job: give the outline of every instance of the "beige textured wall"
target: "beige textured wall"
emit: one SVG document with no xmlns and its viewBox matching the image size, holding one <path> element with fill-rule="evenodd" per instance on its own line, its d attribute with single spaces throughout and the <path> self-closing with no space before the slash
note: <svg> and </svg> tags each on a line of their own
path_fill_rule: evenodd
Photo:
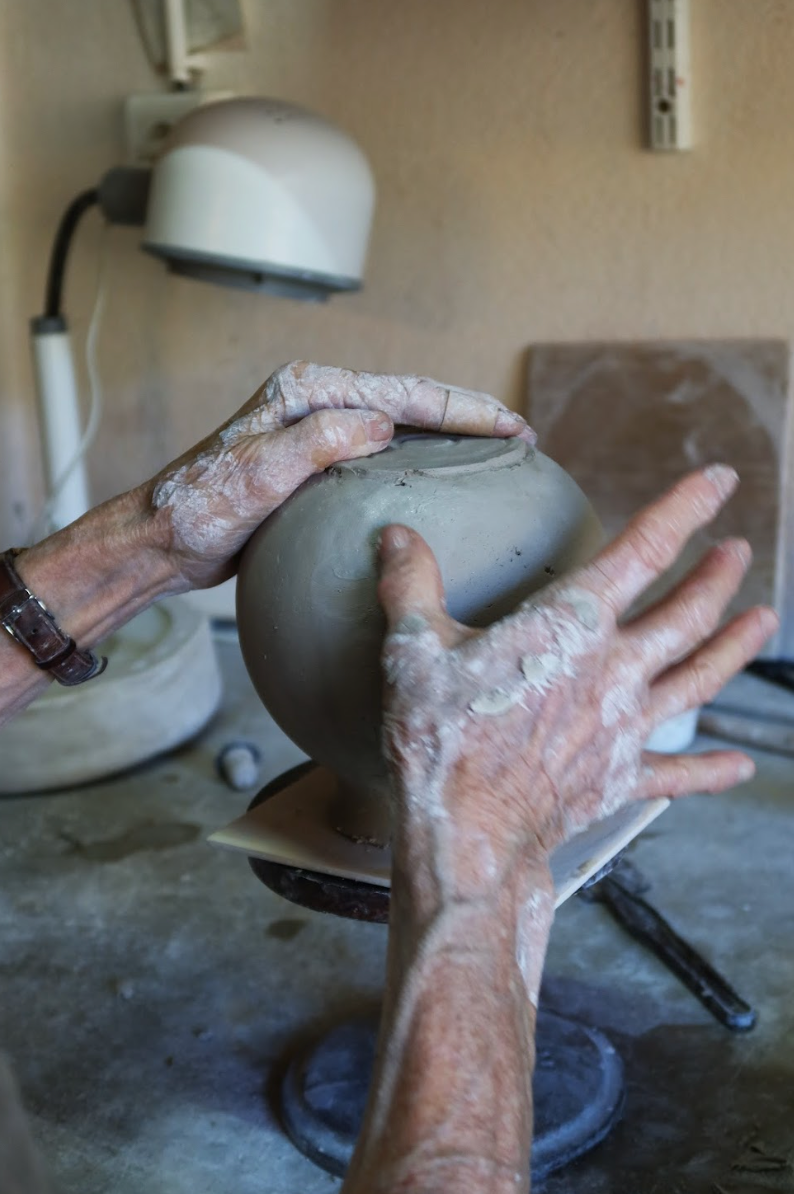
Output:
<svg viewBox="0 0 794 1194">
<path fill-rule="evenodd" d="M 527 345 L 534 340 L 791 334 L 794 325 L 794 8 L 789 0 L 693 0 L 695 122 L 699 145 L 691 155 L 656 156 L 642 150 L 641 4 L 634 0 L 246 0 L 250 51 L 215 55 L 207 85 L 278 96 L 314 106 L 355 134 L 372 159 L 380 193 L 367 286 L 363 294 L 316 308 L 173 280 L 137 250 L 131 231 L 110 232 L 108 303 L 100 356 L 108 412 L 90 465 L 97 498 L 134 483 L 225 416 L 279 362 L 301 356 L 377 369 L 419 371 L 490 390 L 520 406 Z M 49 237 L 65 202 L 120 157 L 120 105 L 125 94 L 157 85 L 140 49 L 127 4 L 107 0 L 0 0 L 0 541 L 19 537 L 40 488 L 25 322 L 39 307 Z M 95 218 L 80 236 L 70 276 L 68 307 L 79 344 L 92 301 L 99 237 Z"/>
</svg>

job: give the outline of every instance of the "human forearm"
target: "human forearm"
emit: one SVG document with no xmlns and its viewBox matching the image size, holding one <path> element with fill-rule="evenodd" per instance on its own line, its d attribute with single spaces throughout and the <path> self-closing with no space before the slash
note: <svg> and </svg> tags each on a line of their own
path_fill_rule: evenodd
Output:
<svg viewBox="0 0 794 1194">
<path fill-rule="evenodd" d="M 543 961 L 553 914 L 553 892 L 547 865 L 540 854 L 517 856 L 495 883 L 437 899 L 409 841 L 398 834 L 395 849 L 387 991 L 381 1030 L 381 1048 L 365 1125 L 344 1194 L 454 1191 L 482 1194 L 527 1189 L 532 1123 L 531 1087 L 536 1007 Z"/>
<path fill-rule="evenodd" d="M 104 503 L 70 526 L 26 550 L 16 559 L 16 568 L 23 582 L 52 612 L 61 628 L 82 647 L 93 647 L 153 601 L 184 587 L 166 550 L 166 529 L 160 516 L 152 510 L 147 487 L 141 487 Z M 36 667 L 30 654 L 5 633 L 0 633 L 0 723 L 23 708 L 48 686 L 50 678 Z"/>
</svg>

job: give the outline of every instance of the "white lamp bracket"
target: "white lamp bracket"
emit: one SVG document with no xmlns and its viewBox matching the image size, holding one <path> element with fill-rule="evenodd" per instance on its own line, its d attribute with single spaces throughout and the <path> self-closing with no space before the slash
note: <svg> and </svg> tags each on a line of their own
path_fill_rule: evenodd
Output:
<svg viewBox="0 0 794 1194">
<path fill-rule="evenodd" d="M 187 23 L 185 5 L 185 0 L 163 0 L 163 14 L 166 38 L 167 58 L 167 67 L 170 80 L 174 87 L 181 89 L 187 88 L 192 84 L 194 75 L 202 72 L 206 66 L 206 58 L 202 55 L 190 54 L 188 48 Z"/>
</svg>

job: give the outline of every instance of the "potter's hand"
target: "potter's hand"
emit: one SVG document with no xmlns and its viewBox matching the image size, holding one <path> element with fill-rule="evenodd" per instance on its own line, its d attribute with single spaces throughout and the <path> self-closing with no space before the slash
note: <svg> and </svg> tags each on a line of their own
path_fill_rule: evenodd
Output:
<svg viewBox="0 0 794 1194">
<path fill-rule="evenodd" d="M 381 596 L 389 629 L 384 651 L 386 745 L 396 776 L 388 973 L 382 1027 L 368 1111 L 342 1194 L 433 1194 L 442 1189 L 524 1194 L 529 1190 L 535 1017 L 554 901 L 548 854 L 576 832 L 633 799 L 725 788 L 753 771 L 751 761 L 737 751 L 695 756 L 651 756 L 643 745 L 657 724 L 708 699 L 753 655 L 776 626 L 773 611 L 754 608 L 717 632 L 719 618 L 741 581 L 750 557 L 747 543 L 732 540 L 710 550 L 692 574 L 655 607 L 629 621 L 622 620 L 637 597 L 674 562 L 692 532 L 713 518 L 737 483 L 732 470 L 718 466 L 690 476 L 634 519 L 625 532 L 590 564 L 525 601 L 514 614 L 484 631 L 469 630 L 447 616 L 437 562 L 421 537 L 403 527 L 388 527 L 383 535 Z"/>
<path fill-rule="evenodd" d="M 171 557 L 177 563 L 186 587 L 205 587 L 219 582 L 234 573 L 235 557 L 255 528 L 307 478 L 335 463 L 379 452 L 390 443 L 396 423 L 437 431 L 499 437 L 518 435 L 533 442 L 535 438 L 523 419 L 488 395 L 445 386 L 425 378 L 370 374 L 294 361 L 275 372 L 230 421 L 163 471 L 151 484 L 151 501 L 163 523 Z"/>
<path fill-rule="evenodd" d="M 390 626 L 384 656 L 386 683 L 386 745 L 399 779 L 401 817 L 434 843 L 436 892 L 446 884 L 458 898 L 499 876 L 522 850 L 547 854 L 582 828 L 635 799 L 724 789 L 752 775 L 752 761 L 736 750 L 666 757 L 642 749 L 655 725 L 712 699 L 728 679 L 751 659 L 777 626 L 774 611 L 756 607 L 716 630 L 750 563 L 748 543 L 731 539 L 711 549 L 692 573 L 658 604 L 629 622 L 621 621 L 634 601 L 675 561 L 691 534 L 711 521 L 735 488 L 737 477 L 729 467 L 715 466 L 689 476 L 637 516 L 616 540 L 587 565 L 529 598 L 509 617 L 480 633 L 455 623 L 445 611 L 441 577 L 430 549 L 417 534 L 398 526 L 383 533 L 381 597 Z"/>
</svg>

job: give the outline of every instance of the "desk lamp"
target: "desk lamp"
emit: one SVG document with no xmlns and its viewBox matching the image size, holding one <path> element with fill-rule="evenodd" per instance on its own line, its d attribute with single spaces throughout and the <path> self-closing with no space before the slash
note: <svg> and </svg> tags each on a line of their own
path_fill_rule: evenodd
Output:
<svg viewBox="0 0 794 1194">
<path fill-rule="evenodd" d="M 74 232 L 84 212 L 97 205 L 109 223 L 144 226 L 142 249 L 165 262 L 171 272 L 196 279 L 295 299 L 325 301 L 334 293 L 360 289 L 374 206 L 374 183 L 367 159 L 352 139 L 323 118 L 285 102 L 261 98 L 242 98 L 199 106 L 175 126 L 154 169 L 112 168 L 96 186 L 76 196 L 63 215 L 52 249 L 43 314 L 32 321 L 31 332 L 52 529 L 69 524 L 90 506 L 81 446 L 81 423 L 68 329 L 62 306 L 66 260 Z"/>
</svg>

